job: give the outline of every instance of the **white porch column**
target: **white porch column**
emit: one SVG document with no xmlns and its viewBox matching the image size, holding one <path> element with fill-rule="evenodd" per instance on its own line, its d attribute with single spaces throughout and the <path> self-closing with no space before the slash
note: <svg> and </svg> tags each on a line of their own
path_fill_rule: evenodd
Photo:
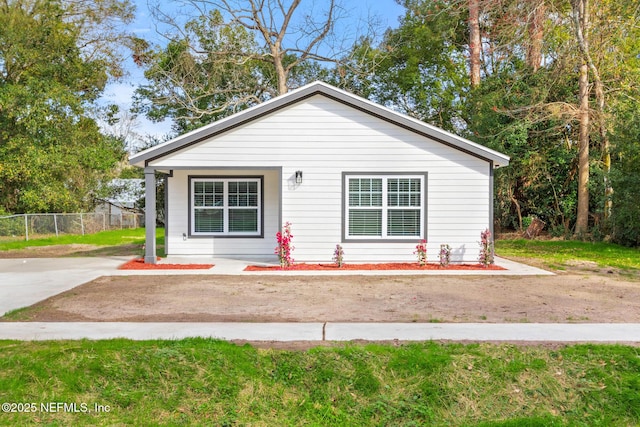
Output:
<svg viewBox="0 0 640 427">
<path fill-rule="evenodd" d="M 145 180 L 145 248 L 144 263 L 157 264 L 156 251 L 156 193 L 155 170 L 147 166 L 144 170 Z"/>
</svg>

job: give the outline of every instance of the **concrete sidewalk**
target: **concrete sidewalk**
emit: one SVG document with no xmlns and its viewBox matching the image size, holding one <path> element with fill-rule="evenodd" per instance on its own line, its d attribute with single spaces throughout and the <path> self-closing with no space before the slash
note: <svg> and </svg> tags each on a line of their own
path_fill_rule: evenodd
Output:
<svg viewBox="0 0 640 427">
<path fill-rule="evenodd" d="M 229 340 L 270 341 L 349 341 L 356 340 L 379 341 L 396 340 L 411 341 L 448 340 L 458 341 L 537 342 L 559 342 L 574 343 L 578 342 L 601 343 L 640 343 L 640 324 L 500 324 L 478 323 L 310 323 L 149 323 L 111 322 L 7 322 L 0 324 L 0 339 L 22 340 L 99 339 L 126 338 L 134 340 L 165 339 L 180 339 L 190 337 L 202 337 Z"/>
</svg>

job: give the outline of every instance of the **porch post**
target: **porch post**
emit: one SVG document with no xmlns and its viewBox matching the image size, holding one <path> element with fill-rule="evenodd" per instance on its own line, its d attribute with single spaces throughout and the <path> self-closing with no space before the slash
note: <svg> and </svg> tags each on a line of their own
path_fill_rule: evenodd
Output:
<svg viewBox="0 0 640 427">
<path fill-rule="evenodd" d="M 144 263 L 155 264 L 157 263 L 156 254 L 156 193 L 155 170 L 149 167 L 144 168 L 145 182 L 145 248 Z"/>
<path fill-rule="evenodd" d="M 494 177 L 494 165 L 491 161 L 489 165 L 490 170 L 489 191 L 489 228 L 491 233 L 492 239 L 496 240 L 495 239 L 494 228 L 494 201 L 495 193 L 494 184 L 495 186 Z"/>
</svg>

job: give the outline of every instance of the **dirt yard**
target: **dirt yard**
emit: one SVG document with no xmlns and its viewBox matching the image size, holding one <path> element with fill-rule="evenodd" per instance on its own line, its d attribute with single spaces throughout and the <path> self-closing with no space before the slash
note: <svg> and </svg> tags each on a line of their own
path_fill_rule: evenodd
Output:
<svg viewBox="0 0 640 427">
<path fill-rule="evenodd" d="M 301 322 L 579 322 L 640 322 L 640 281 L 606 271 L 600 272 L 574 270 L 557 276 L 521 277 L 499 276 L 306 276 L 149 276 L 103 277 L 51 298 L 12 316 L 10 320 L 53 321 L 106 321 Z"/>
</svg>

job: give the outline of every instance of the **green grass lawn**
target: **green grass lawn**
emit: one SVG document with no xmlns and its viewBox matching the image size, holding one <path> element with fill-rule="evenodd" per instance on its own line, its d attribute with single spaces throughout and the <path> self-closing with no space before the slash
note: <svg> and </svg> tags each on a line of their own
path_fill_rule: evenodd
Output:
<svg viewBox="0 0 640 427">
<path fill-rule="evenodd" d="M 612 267 L 624 270 L 637 272 L 640 268 L 640 250 L 609 243 L 599 242 L 563 241 L 550 241 L 522 240 L 499 240 L 495 242 L 496 251 L 498 255 L 507 257 L 511 256 L 516 257 L 541 259 L 549 267 L 562 269 L 569 261 L 585 261 L 594 262 L 601 267 Z"/>
<path fill-rule="evenodd" d="M 530 258 L 542 260 L 548 267 L 561 269 L 571 261 L 588 261 L 597 263 L 600 267 L 613 267 L 623 270 L 636 272 L 640 271 L 640 250 L 603 242 L 557 241 L 527 240 L 497 240 L 495 244 L 497 255 L 508 257 Z M 17 250 L 37 246 L 80 244 L 94 245 L 106 248 L 101 251 L 96 251 L 94 255 L 104 255 L 106 250 L 108 255 L 118 254 L 120 250 L 124 252 L 131 252 L 131 245 L 139 245 L 140 255 L 145 238 L 144 228 L 106 231 L 94 234 L 82 235 L 67 235 L 24 241 L 0 242 L 0 251 Z M 157 242 L 159 255 L 164 256 L 162 250 L 164 246 L 164 229 L 160 228 L 157 231 Z"/>
<path fill-rule="evenodd" d="M 265 350 L 206 339 L 189 339 L 177 341 L 132 341 L 126 340 L 18 342 L 0 340 L 0 403 L 9 403 L 0 414 L 0 425 L 288 425 L 367 426 L 371 425 L 502 426 L 615 426 L 640 425 L 640 347 L 583 345 L 554 348 L 509 345 L 416 343 L 407 345 L 344 345 L 300 351 Z M 532 241 L 496 241 L 498 255 L 535 258 L 560 266 L 571 260 L 591 261 L 626 270 L 640 270 L 639 251 L 603 243 Z M 0 250 L 20 249 L 28 246 L 77 243 L 117 247 L 143 244 L 145 231 L 138 229 L 0 245 Z M 7 412 L 15 409 L 31 413 Z M 159 245 L 164 233 L 158 232 Z"/>
<path fill-rule="evenodd" d="M 0 425 L 50 424 L 55 425 L 316 425 L 339 426 L 399 425 L 522 426 L 578 425 L 593 426 L 639 425 L 640 418 L 640 348 L 619 346 L 572 346 L 556 349 L 483 344 L 475 345 L 424 343 L 395 346 L 373 344 L 364 346 L 347 344 L 332 348 L 319 347 L 306 351 L 265 350 L 206 339 L 137 342 L 125 340 L 38 342 L 0 341 L 0 401 L 36 405 L 36 413 L 0 413 Z M 50 402 L 75 403 L 77 410 L 87 409 L 92 413 L 43 412 L 41 404 Z M 103 412 L 92 412 L 100 404 Z"/>
<path fill-rule="evenodd" d="M 131 251 L 131 245 L 139 245 L 138 252 L 142 254 L 141 249 L 145 241 L 145 228 L 137 228 L 135 229 L 127 229 L 106 231 L 93 234 L 77 235 L 65 235 L 42 238 L 23 241 L 0 242 L 0 251 L 15 250 L 24 249 L 30 247 L 60 245 L 80 244 L 93 245 L 105 248 L 109 248 L 106 255 L 115 255 L 120 253 L 128 255 Z M 161 249 L 164 247 L 164 229 L 159 227 L 156 231 L 156 242 L 158 246 L 159 255 L 163 256 Z M 94 255 L 104 255 L 106 251 L 96 251 Z"/>
<path fill-rule="evenodd" d="M 93 234 L 77 235 L 61 235 L 58 237 L 53 236 L 51 237 L 17 241 L 0 243 L 0 250 L 23 249 L 27 247 L 56 245 L 77 244 L 87 244 L 101 246 L 115 246 L 125 244 L 144 244 L 145 236 L 145 232 L 144 228 L 136 228 L 134 229 L 111 230 Z"/>
</svg>

